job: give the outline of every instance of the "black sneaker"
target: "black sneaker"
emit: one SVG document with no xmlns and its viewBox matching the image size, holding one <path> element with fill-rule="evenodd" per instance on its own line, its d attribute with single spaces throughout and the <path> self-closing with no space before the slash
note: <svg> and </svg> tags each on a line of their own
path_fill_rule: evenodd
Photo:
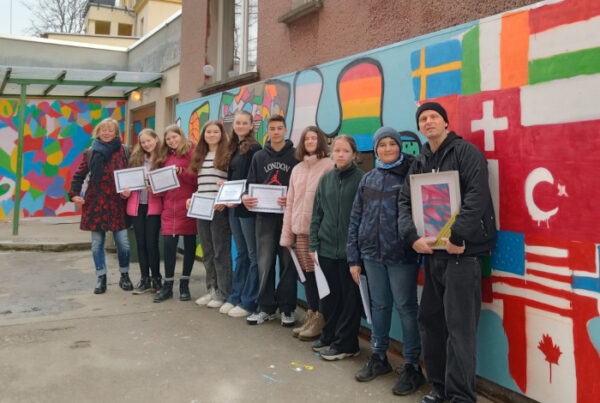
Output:
<svg viewBox="0 0 600 403">
<path fill-rule="evenodd" d="M 148 277 L 142 277 L 139 282 L 136 286 L 133 292 L 133 294 L 138 295 L 143 294 L 152 290 L 151 283 L 151 279 Z"/>
<path fill-rule="evenodd" d="M 355 377 L 358 381 L 363 382 L 371 381 L 380 375 L 386 374 L 392 371 L 392 368 L 387 359 L 387 355 L 383 360 L 376 354 L 372 354 L 372 355 L 368 362 L 356 373 Z"/>
<path fill-rule="evenodd" d="M 340 360 L 351 357 L 355 357 L 359 355 L 361 351 L 351 352 L 342 352 L 330 346 L 320 352 L 321 358 L 327 361 L 331 361 Z"/>
<path fill-rule="evenodd" d="M 440 388 L 435 385 L 434 386 L 431 392 L 430 392 L 421 399 L 421 403 L 442 403 L 447 400 L 446 396 L 445 395 L 441 390 L 441 388 Z"/>
<path fill-rule="evenodd" d="M 327 344 L 321 341 L 321 339 L 319 339 L 314 343 L 313 343 L 312 347 L 311 347 L 313 351 L 318 352 L 319 352 L 328 348 L 329 346 L 329 344 Z"/>
<path fill-rule="evenodd" d="M 421 386 L 425 383 L 425 378 L 419 365 L 416 369 L 413 364 L 408 363 L 404 365 L 404 369 L 401 374 L 397 382 L 393 388 L 393 393 L 396 395 L 402 395 L 400 396 L 408 395 L 413 393 Z M 422 400 L 422 402 L 429 402 L 428 400 Z M 437 402 L 437 400 L 432 400 L 431 402 Z M 443 403 L 443 400 L 438 401 Z"/>
</svg>

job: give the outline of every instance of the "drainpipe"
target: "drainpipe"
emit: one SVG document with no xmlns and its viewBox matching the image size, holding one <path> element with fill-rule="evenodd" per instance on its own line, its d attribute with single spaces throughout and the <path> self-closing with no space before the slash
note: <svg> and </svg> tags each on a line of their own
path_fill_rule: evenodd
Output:
<svg viewBox="0 0 600 403">
<path fill-rule="evenodd" d="M 26 94 L 27 84 L 21 84 L 21 89 L 19 109 L 19 122 L 18 133 L 17 156 L 16 177 L 14 197 L 13 222 L 13 235 L 18 235 L 20 211 L 21 191 L 21 186 L 23 167 L 23 153 L 24 133 L 26 106 Z"/>
</svg>

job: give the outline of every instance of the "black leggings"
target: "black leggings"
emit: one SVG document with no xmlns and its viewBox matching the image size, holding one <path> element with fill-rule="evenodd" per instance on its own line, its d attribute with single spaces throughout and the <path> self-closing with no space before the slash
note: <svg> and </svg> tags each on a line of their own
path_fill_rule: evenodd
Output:
<svg viewBox="0 0 600 403">
<path fill-rule="evenodd" d="M 147 215 L 148 204 L 140 204 L 138 207 L 138 216 L 131 216 L 136 239 L 139 264 L 142 277 L 150 277 L 150 270 L 153 278 L 161 278 L 160 269 L 159 240 L 161 219 L 161 215 Z"/>
<path fill-rule="evenodd" d="M 165 280 L 172 281 L 174 277 L 176 258 L 177 247 L 179 235 L 163 235 L 164 243 Z M 196 243 L 196 235 L 182 235 L 184 242 L 184 256 L 182 276 L 187 278 L 191 273 L 195 257 Z"/>
</svg>

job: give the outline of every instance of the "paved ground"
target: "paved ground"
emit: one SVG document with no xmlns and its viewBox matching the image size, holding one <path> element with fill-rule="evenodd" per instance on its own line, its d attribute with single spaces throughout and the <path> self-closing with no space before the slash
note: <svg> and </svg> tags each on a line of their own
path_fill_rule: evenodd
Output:
<svg viewBox="0 0 600 403">
<path fill-rule="evenodd" d="M 108 254 L 109 277 L 107 294 L 97 296 L 92 293 L 95 281 L 90 252 L 86 251 L 32 252 L 0 251 L 0 402 L 287 402 L 417 402 L 428 389 L 425 385 L 417 394 L 402 399 L 390 393 L 398 375 L 390 374 L 368 383 L 357 383 L 352 376 L 366 361 L 370 351 L 367 342 L 361 342 L 361 356 L 337 362 L 324 362 L 310 348 L 310 344 L 292 338 L 289 330 L 274 322 L 250 327 L 241 319 L 229 318 L 213 310 L 175 299 L 159 304 L 152 303 L 152 295 L 137 296 L 119 289 L 115 254 Z M 61 232 L 76 232 L 70 235 L 79 240 L 82 236 L 74 224 L 53 224 L 32 232 L 36 241 L 26 238 L 21 242 L 33 244 L 52 238 L 57 242 Z M 192 297 L 198 297 L 203 291 L 203 266 L 197 261 L 191 281 Z M 6 237 L 7 225 L 0 225 L 0 242 Z M 398 356 L 390 358 L 395 367 L 402 364 Z M 131 277 L 139 279 L 135 265 Z M 480 397 L 481 403 L 490 401 Z"/>
</svg>

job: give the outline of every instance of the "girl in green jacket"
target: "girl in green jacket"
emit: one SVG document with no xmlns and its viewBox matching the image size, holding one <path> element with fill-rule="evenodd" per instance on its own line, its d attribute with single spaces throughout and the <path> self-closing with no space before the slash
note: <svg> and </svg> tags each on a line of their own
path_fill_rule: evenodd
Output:
<svg viewBox="0 0 600 403">
<path fill-rule="evenodd" d="M 359 354 L 358 335 L 362 310 L 359 290 L 350 273 L 346 253 L 346 247 L 350 215 L 360 179 L 364 173 L 353 164 L 357 153 L 357 147 L 353 138 L 347 135 L 338 135 L 332 145 L 332 154 L 335 164 L 335 169 L 323 175 L 320 180 L 315 194 L 310 229 L 310 240 L 309 251 L 315 263 L 321 267 L 330 289 L 330 294 L 321 300 L 321 311 L 325 318 L 325 325 L 319 340 L 313 344 L 313 350 L 320 352 L 321 357 L 326 360 L 338 360 Z"/>
</svg>

